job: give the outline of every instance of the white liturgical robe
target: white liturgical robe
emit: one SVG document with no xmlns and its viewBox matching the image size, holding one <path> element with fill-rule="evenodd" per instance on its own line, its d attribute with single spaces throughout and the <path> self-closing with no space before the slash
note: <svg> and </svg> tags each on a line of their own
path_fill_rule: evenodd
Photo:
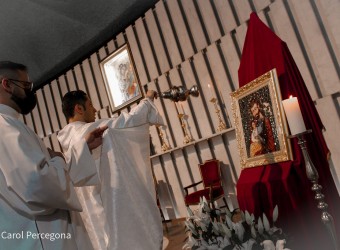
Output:
<svg viewBox="0 0 340 250">
<path fill-rule="evenodd" d="M 152 101 L 146 98 L 128 113 L 123 112 L 118 118 L 102 119 L 98 120 L 93 123 L 75 122 L 69 124 L 59 132 L 58 139 L 65 151 L 93 128 L 106 125 L 110 128 L 103 135 L 103 144 L 100 149 L 93 152 L 100 178 L 101 185 L 94 187 L 83 187 L 77 188 L 77 194 L 83 208 L 82 217 L 95 249 L 124 250 L 161 250 L 163 235 L 160 214 L 156 202 L 155 188 L 151 170 L 149 136 L 149 124 L 163 124 L 162 119 Z"/>
<path fill-rule="evenodd" d="M 93 185 L 99 181 L 94 162 L 85 140 L 80 140 L 69 149 L 70 163 L 66 164 L 62 157 L 51 157 L 46 147 L 38 136 L 28 127 L 18 119 L 19 115 L 15 110 L 8 106 L 0 104 L 0 150 L 1 154 L 0 167 L 0 249 L 12 250 L 59 250 L 94 249 L 85 231 L 81 242 L 76 242 L 74 230 L 80 231 L 85 229 L 79 222 L 71 223 L 68 210 L 81 211 L 81 207 L 75 191 L 74 186 Z"/>
</svg>

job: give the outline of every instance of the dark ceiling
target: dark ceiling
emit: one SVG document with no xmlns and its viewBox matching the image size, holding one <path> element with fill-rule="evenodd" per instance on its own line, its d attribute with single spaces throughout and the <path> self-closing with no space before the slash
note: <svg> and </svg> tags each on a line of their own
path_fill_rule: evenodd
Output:
<svg viewBox="0 0 340 250">
<path fill-rule="evenodd" d="M 76 64 L 92 53 L 97 50 L 141 16 L 157 2 L 157 0 L 1 0 L 0 3 L 0 61 L 7 60 L 22 63 L 28 66 L 31 80 L 35 82 L 35 88 L 47 83 L 64 71 Z"/>
</svg>

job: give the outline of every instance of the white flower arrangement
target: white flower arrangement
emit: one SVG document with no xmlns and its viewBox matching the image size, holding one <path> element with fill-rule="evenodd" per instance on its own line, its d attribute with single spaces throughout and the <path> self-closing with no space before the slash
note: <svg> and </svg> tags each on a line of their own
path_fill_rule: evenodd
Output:
<svg viewBox="0 0 340 250">
<path fill-rule="evenodd" d="M 199 208 L 193 212 L 190 208 L 187 208 L 188 213 L 188 217 L 185 223 L 186 227 L 190 233 L 189 234 L 188 239 L 182 249 L 203 250 L 289 250 L 288 248 L 284 248 L 286 235 L 284 235 L 281 229 L 274 226 L 275 223 L 278 217 L 278 207 L 276 206 L 273 212 L 273 223 L 272 227 L 266 215 L 257 219 L 257 224 L 255 221 L 255 217 L 252 213 L 251 216 L 246 210 L 244 214 L 241 210 L 234 210 L 232 214 L 228 209 L 222 209 L 218 208 L 217 203 L 211 208 L 205 198 L 203 197 L 200 201 Z"/>
</svg>

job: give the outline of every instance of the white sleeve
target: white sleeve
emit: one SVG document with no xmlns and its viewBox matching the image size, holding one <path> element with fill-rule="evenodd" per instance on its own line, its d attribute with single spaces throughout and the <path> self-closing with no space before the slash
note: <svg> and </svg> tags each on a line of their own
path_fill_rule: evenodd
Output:
<svg viewBox="0 0 340 250">
<path fill-rule="evenodd" d="M 68 157 L 67 158 L 67 163 L 68 171 L 74 186 L 88 186 L 95 185 L 99 183 L 99 179 L 95 165 L 95 160 L 94 160 L 85 140 L 86 139 L 81 139 L 70 148 L 69 152 L 67 152 Z"/>
<path fill-rule="evenodd" d="M 148 123 L 151 125 L 163 125 L 164 123 L 162 118 L 153 102 L 149 98 L 145 98 L 135 107 L 128 113 L 124 112 L 117 118 L 114 120 L 113 125 L 114 128 L 119 128 L 139 126 Z"/>
<path fill-rule="evenodd" d="M 39 138 L 33 134 L 26 128 L 14 122 L 10 122 L 6 124 L 1 124 L 1 132 L 0 149 L 2 153 L 0 164 L 0 198 L 4 200 L 14 209 L 29 216 L 41 215 L 53 213 L 55 209 L 75 210 L 80 211 L 81 207 L 77 198 L 70 175 L 65 169 L 67 169 L 65 161 L 60 157 L 55 157 L 51 159 L 46 149 L 42 143 L 39 143 Z M 71 162 L 70 172 L 72 176 L 77 174 L 76 166 L 82 162 Z M 86 177 L 84 173 L 83 179 L 91 179 L 91 173 Z M 81 182 L 80 178 L 76 178 L 77 183 Z M 81 152 L 74 149 L 76 153 L 81 154 Z M 86 172 L 85 165 L 82 169 Z"/>
</svg>

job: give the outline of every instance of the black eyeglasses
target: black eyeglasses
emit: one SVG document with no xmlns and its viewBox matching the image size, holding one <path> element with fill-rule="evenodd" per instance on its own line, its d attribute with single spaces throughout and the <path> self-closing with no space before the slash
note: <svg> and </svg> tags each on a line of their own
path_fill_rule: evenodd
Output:
<svg viewBox="0 0 340 250">
<path fill-rule="evenodd" d="M 32 90 L 33 86 L 33 82 L 25 81 L 24 81 L 13 79 L 8 78 L 9 82 L 10 81 L 17 86 L 24 89 L 28 89 Z M 22 86 L 18 85 L 16 82 L 22 83 L 24 85 Z"/>
</svg>

